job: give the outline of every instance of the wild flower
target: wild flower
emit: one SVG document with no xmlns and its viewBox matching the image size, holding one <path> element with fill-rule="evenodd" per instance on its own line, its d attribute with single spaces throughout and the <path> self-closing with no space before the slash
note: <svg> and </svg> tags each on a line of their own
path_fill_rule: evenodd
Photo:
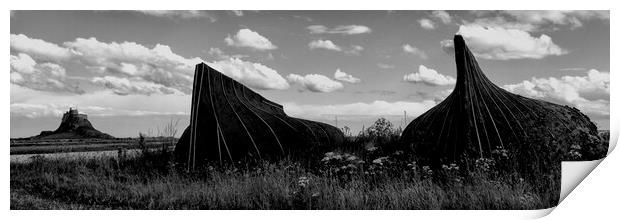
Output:
<svg viewBox="0 0 620 220">
<path fill-rule="evenodd" d="M 305 176 L 301 176 L 300 178 L 299 176 L 297 183 L 298 181 L 298 186 L 299 186 L 303 188 L 307 187 L 310 183 L 310 178 L 309 178 Z"/>
<path fill-rule="evenodd" d="M 346 153 L 343 154 L 334 152 L 327 152 L 325 156 L 321 161 L 324 166 L 326 171 L 330 174 L 343 175 L 349 175 L 353 173 L 365 162 L 358 157 L 352 154 Z"/>
<path fill-rule="evenodd" d="M 371 142 L 367 144 L 366 144 L 364 149 L 369 152 L 373 152 L 377 150 L 378 148 L 379 147 L 375 147 L 373 143 Z"/>
<path fill-rule="evenodd" d="M 414 162 L 409 163 L 406 165 L 410 171 L 415 172 L 413 173 L 417 172 L 417 168 L 418 168 L 417 164 L 414 160 Z"/>
<path fill-rule="evenodd" d="M 353 155 L 347 155 L 346 160 L 349 161 L 354 161 L 358 160 L 358 157 L 357 157 Z"/>
<path fill-rule="evenodd" d="M 459 169 L 459 168 L 456 164 L 452 163 L 449 166 L 444 164 L 443 166 L 442 164 L 442 169 L 444 169 L 444 171 L 458 171 Z"/>
<path fill-rule="evenodd" d="M 373 160 L 372 163 L 380 165 L 382 165 L 387 162 L 388 162 L 389 157 L 385 156 L 386 157 L 380 157 L 376 159 Z"/>
<path fill-rule="evenodd" d="M 475 163 L 476 168 L 480 169 L 481 171 L 486 172 L 490 171 L 494 166 L 495 165 L 495 161 L 493 159 L 489 158 L 480 158 L 476 160 Z"/>
<path fill-rule="evenodd" d="M 463 177 L 460 175 L 459 174 L 459 169 L 460 169 L 458 165 L 454 163 L 452 163 L 448 165 L 442 165 L 442 168 L 443 172 L 449 180 L 452 180 L 458 183 L 460 183 L 461 182 Z"/>
<path fill-rule="evenodd" d="M 433 173 L 432 169 L 428 166 L 423 166 L 422 169 L 422 178 L 425 179 L 432 177 Z"/>
</svg>

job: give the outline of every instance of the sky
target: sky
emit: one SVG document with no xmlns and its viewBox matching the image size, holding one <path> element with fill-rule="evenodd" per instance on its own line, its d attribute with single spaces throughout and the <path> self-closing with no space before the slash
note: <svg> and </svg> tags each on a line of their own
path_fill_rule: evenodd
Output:
<svg viewBox="0 0 620 220">
<path fill-rule="evenodd" d="M 63 113 L 73 106 L 86 113 L 96 129 L 118 137 L 136 137 L 140 131 L 154 136 L 169 121 L 179 120 L 177 137 L 188 124 L 194 65 L 203 62 L 242 83 L 267 98 L 283 105 L 286 113 L 291 116 L 325 122 L 341 128 L 347 125 L 354 134 L 380 117 L 385 117 L 397 127 L 404 127 L 413 119 L 442 101 L 454 87 L 456 76 L 451 40 L 456 33 L 463 36 L 488 78 L 496 84 L 513 93 L 578 108 L 602 129 L 609 129 L 610 11 L 11 11 L 10 32 L 10 98 L 11 138 L 37 135 L 41 130 L 56 130 Z"/>
</svg>

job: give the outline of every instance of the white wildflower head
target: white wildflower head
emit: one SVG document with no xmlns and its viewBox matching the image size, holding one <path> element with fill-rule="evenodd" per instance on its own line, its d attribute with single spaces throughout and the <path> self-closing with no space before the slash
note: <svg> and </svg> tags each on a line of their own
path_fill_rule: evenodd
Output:
<svg viewBox="0 0 620 220">
<path fill-rule="evenodd" d="M 310 183 L 310 178 L 306 177 L 307 176 L 303 176 L 298 178 L 298 186 L 299 186 L 303 188 L 307 187 Z"/>
</svg>

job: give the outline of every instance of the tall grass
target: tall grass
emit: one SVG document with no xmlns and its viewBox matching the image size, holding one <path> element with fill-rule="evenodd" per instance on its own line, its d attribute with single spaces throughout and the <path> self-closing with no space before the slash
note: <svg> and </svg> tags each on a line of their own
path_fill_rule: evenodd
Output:
<svg viewBox="0 0 620 220">
<path fill-rule="evenodd" d="M 458 182 L 449 182 L 440 183 L 411 174 L 394 175 L 388 174 L 367 175 L 357 174 L 345 179 L 336 176 L 312 172 L 290 161 L 275 163 L 263 163 L 251 168 L 207 166 L 190 174 L 176 168 L 169 153 L 151 153 L 122 161 L 103 157 L 94 159 L 72 160 L 36 158 L 31 162 L 23 164 L 11 163 L 11 209 L 190 209 L 532 209 L 545 207 L 540 197 L 532 192 L 532 188 L 525 182 L 496 181 L 479 176 Z"/>
<path fill-rule="evenodd" d="M 416 163 L 416 156 L 400 150 L 398 144 L 399 131 L 386 120 L 379 120 L 356 136 L 348 136 L 343 147 L 334 152 L 326 153 L 317 167 L 308 167 L 291 160 L 228 164 L 205 164 L 191 172 L 186 172 L 183 165 L 175 163 L 172 151 L 143 151 L 138 157 L 124 158 L 107 157 L 71 159 L 35 157 L 28 163 L 10 163 L 11 209 L 542 209 L 557 205 L 560 187 L 559 159 L 548 154 L 539 154 L 539 148 L 548 147 L 545 141 L 534 140 L 525 148 L 530 149 L 529 164 L 510 156 L 514 153 L 500 148 L 493 153 L 495 158 L 484 158 L 461 164 L 446 164 L 438 168 Z M 594 151 L 599 152 L 604 146 L 574 148 L 562 154 L 581 156 Z"/>
</svg>

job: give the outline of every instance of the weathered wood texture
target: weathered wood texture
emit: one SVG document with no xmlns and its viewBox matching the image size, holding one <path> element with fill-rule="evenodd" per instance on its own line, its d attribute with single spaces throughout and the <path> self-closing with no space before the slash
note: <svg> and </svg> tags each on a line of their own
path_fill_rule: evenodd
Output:
<svg viewBox="0 0 620 220">
<path fill-rule="evenodd" d="M 560 158 L 554 152 L 560 149 L 550 149 L 554 142 L 563 147 L 569 148 L 573 144 L 588 144 L 579 142 L 578 131 L 584 132 L 588 135 L 597 135 L 597 129 L 588 117 L 575 108 L 528 98 L 508 92 L 492 83 L 483 73 L 471 52 L 460 35 L 455 35 L 454 40 L 455 57 L 457 70 L 457 81 L 454 89 L 450 95 L 439 104 L 418 117 L 407 126 L 401 137 L 401 142 L 424 163 L 438 165 L 467 160 L 471 161 L 481 158 L 494 158 L 494 150 L 507 149 L 511 157 L 515 157 L 520 161 L 532 160 L 539 156 Z M 533 140 L 539 141 L 536 148 L 528 148 Z"/>
<path fill-rule="evenodd" d="M 286 157 L 299 158 L 315 156 L 340 145 L 344 139 L 342 132 L 338 129 L 328 124 L 290 117 L 286 115 L 281 105 L 266 99 L 243 85 L 203 63 L 196 65 L 192 98 L 190 125 L 183 133 L 176 147 L 175 153 L 180 162 L 186 163 L 190 168 L 207 161 L 236 162 L 243 160 L 276 160 Z"/>
</svg>

